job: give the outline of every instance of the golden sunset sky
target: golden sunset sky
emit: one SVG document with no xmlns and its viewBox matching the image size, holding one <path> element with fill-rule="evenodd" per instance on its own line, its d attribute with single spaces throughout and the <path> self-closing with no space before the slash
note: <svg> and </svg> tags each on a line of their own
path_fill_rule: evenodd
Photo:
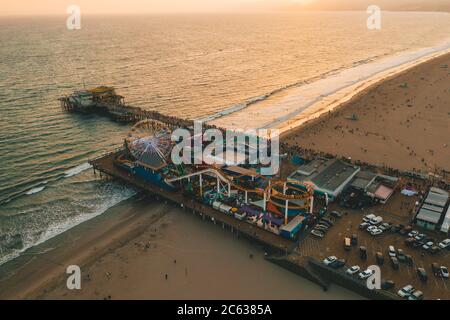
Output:
<svg viewBox="0 0 450 320">
<path fill-rule="evenodd" d="M 387 10 L 422 10 L 437 11 L 450 9 L 450 0 L 0 0 L 0 15 L 43 15 L 66 14 L 66 8 L 70 5 L 78 5 L 84 14 L 114 14 L 179 13 L 206 12 L 233 12 L 259 10 L 303 10 L 307 9 L 320 10 L 365 10 L 368 5 L 376 4 Z"/>
</svg>

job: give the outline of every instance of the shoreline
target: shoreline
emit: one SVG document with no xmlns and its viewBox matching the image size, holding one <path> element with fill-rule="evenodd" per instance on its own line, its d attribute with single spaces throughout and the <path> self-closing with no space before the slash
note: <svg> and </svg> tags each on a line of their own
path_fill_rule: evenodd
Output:
<svg viewBox="0 0 450 320">
<path fill-rule="evenodd" d="M 411 171 L 439 177 L 445 180 L 448 173 L 449 161 L 445 156 L 450 145 L 450 138 L 448 134 L 448 106 L 450 99 L 448 84 L 449 80 L 450 51 L 407 69 L 384 80 L 372 84 L 348 98 L 345 103 L 336 104 L 334 111 L 327 111 L 300 126 L 286 132 L 281 136 L 282 141 L 300 153 L 304 150 L 314 150 L 337 157 L 344 157 L 353 161 L 404 171 Z"/>
<path fill-rule="evenodd" d="M 281 135 L 280 133 L 281 140 L 296 131 L 304 129 L 322 120 L 323 117 L 327 117 L 330 113 L 337 112 L 344 108 L 359 98 L 367 94 L 375 88 L 383 84 L 383 83 L 391 81 L 404 75 L 418 67 L 432 63 L 434 61 L 446 56 L 450 56 L 450 49 L 424 57 L 412 62 L 402 65 L 397 69 L 396 68 L 385 71 L 389 74 L 380 76 L 371 77 L 360 83 L 351 86 L 343 90 L 340 97 L 332 99 L 333 102 L 322 108 L 320 106 L 320 102 L 311 106 L 311 109 L 315 107 L 320 110 L 305 110 L 307 113 L 312 113 L 303 119 L 293 120 L 287 120 L 285 126 L 280 129 Z M 290 121 L 294 121 L 294 123 L 289 123 Z"/>
<path fill-rule="evenodd" d="M 334 285 L 326 293 L 317 285 L 266 260 L 263 249 L 249 241 L 239 238 L 234 234 L 185 211 L 163 202 L 143 197 L 136 197 L 125 201 L 110 209 L 104 214 L 86 222 L 28 251 L 22 256 L 0 267 L 0 299 L 157 299 L 247 299 L 251 298 L 268 299 L 363 299 L 350 291 Z M 79 265 L 82 271 L 82 291 L 69 291 L 65 286 L 67 265 Z M 243 290 L 235 291 L 236 282 L 243 284 Z M 268 286 L 277 289 L 270 291 L 263 290 Z M 164 273 L 168 273 L 169 279 L 164 281 Z M 254 269 L 262 272 L 247 272 Z M 208 243 L 202 242 L 207 237 Z"/>
<path fill-rule="evenodd" d="M 117 230 L 123 236 L 122 242 L 142 232 L 136 224 L 140 224 L 150 217 L 138 216 L 134 210 L 150 200 L 138 196 L 134 196 L 108 209 L 102 214 L 81 223 L 74 227 L 67 230 L 56 236 L 28 249 L 15 258 L 5 263 L 0 266 L 0 299 L 26 299 L 36 294 L 36 291 L 58 278 L 65 276 L 65 268 L 77 260 L 83 264 L 88 264 L 106 254 L 108 246 L 116 247 L 121 245 L 121 241 L 117 241 Z M 100 232 L 89 232 L 94 229 Z M 92 248 L 92 241 L 96 243 Z"/>
<path fill-rule="evenodd" d="M 17 257 L 0 266 L 0 286 L 10 292 L 5 293 L 4 289 L 0 290 L 0 298 L 17 299 L 35 297 L 45 299 L 49 297 L 62 298 L 57 294 L 62 294 L 56 283 L 64 278 L 65 274 L 63 263 L 69 263 L 77 259 L 84 265 L 88 267 L 92 266 L 96 261 L 121 248 L 144 233 L 165 215 L 152 214 L 141 216 L 136 213 L 151 201 L 134 196 L 107 210 L 103 213 L 69 229 L 58 235 L 28 249 Z M 334 101 L 332 109 L 323 109 L 320 114 L 315 113 L 313 118 L 308 120 L 300 119 L 301 124 L 297 127 L 297 122 L 289 124 L 294 127 L 284 131 L 281 139 L 295 139 L 295 135 L 313 129 L 322 122 L 334 119 L 337 113 L 343 112 L 361 98 L 367 98 L 371 93 L 395 80 L 414 72 L 415 70 L 436 64 L 436 62 L 450 57 L 450 49 L 434 54 L 402 66 L 397 70 L 389 70 L 388 75 L 381 75 L 379 79 L 370 78 L 366 81 L 355 85 L 358 90 L 349 90 L 339 101 Z M 84 233 L 90 235 L 78 243 L 70 244 L 73 239 L 80 239 L 79 234 L 90 229 L 102 230 L 100 234 Z M 157 211 L 162 209 L 162 204 L 153 204 Z M 90 248 L 90 242 L 96 242 L 95 248 Z M 57 292 L 56 296 L 52 296 L 48 294 Z"/>
<path fill-rule="evenodd" d="M 355 96 L 368 90 L 372 87 L 396 77 L 420 65 L 428 63 L 433 60 L 450 53 L 450 38 L 435 46 L 422 48 L 412 51 L 405 51 L 389 56 L 384 56 L 368 63 L 332 72 L 326 74 L 325 78 L 313 78 L 313 81 L 305 80 L 259 96 L 251 98 L 244 102 L 203 118 L 208 124 L 233 130 L 238 129 L 278 129 L 282 136 L 325 114 L 333 111 L 349 102 Z M 278 114 L 274 114 L 273 110 L 281 110 Z M 364 72 L 362 79 L 359 72 Z M 299 101 L 306 101 L 299 106 Z M 344 83 L 344 85 L 336 85 L 336 83 Z"/>
</svg>

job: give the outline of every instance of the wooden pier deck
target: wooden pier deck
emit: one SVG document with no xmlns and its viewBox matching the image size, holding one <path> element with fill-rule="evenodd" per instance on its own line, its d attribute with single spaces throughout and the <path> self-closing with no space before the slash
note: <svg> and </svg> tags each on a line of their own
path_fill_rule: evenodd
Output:
<svg viewBox="0 0 450 320">
<path fill-rule="evenodd" d="M 95 105 L 88 107 L 83 107 L 70 101 L 68 97 L 59 98 L 62 109 L 68 112 L 89 113 L 94 113 L 107 115 L 117 121 L 121 122 L 134 123 L 148 119 L 153 119 L 178 127 L 188 127 L 193 125 L 193 121 L 191 120 L 165 115 L 155 110 L 146 110 L 136 106 L 127 105 L 121 101 L 112 101 L 96 102 Z"/>
<path fill-rule="evenodd" d="M 162 189 L 138 177 L 134 176 L 114 165 L 114 159 L 123 151 L 118 151 L 88 162 L 93 166 L 94 170 L 102 173 L 134 186 L 140 189 L 157 195 L 198 214 L 202 215 L 203 219 L 207 218 L 224 227 L 229 228 L 232 232 L 256 242 L 271 250 L 287 254 L 296 247 L 296 243 L 264 230 L 246 222 L 238 220 L 230 216 L 224 214 L 216 210 L 211 207 L 201 203 L 190 197 L 185 196 L 182 192 L 173 192 Z"/>
</svg>

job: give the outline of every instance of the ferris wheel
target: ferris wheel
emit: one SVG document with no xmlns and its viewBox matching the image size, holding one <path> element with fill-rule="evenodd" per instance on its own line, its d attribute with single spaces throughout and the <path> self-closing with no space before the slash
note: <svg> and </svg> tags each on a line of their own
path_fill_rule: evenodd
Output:
<svg viewBox="0 0 450 320">
<path fill-rule="evenodd" d="M 127 147 L 131 154 L 137 161 L 143 165 L 154 169 L 158 169 L 166 165 L 170 155 L 173 145 L 171 138 L 171 130 L 163 123 L 159 121 L 149 119 L 137 123 L 130 131 L 125 141 Z"/>
</svg>

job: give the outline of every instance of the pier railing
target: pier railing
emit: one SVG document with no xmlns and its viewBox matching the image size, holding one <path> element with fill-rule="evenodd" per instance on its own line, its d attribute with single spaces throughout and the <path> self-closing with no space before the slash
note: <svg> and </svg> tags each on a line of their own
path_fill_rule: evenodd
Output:
<svg viewBox="0 0 450 320">
<path fill-rule="evenodd" d="M 125 151 L 124 147 L 119 147 L 113 150 L 109 151 L 108 151 L 97 156 L 89 159 L 88 162 L 88 163 L 93 164 L 93 163 L 102 159 L 106 157 L 113 156 L 114 156 Z"/>
</svg>

